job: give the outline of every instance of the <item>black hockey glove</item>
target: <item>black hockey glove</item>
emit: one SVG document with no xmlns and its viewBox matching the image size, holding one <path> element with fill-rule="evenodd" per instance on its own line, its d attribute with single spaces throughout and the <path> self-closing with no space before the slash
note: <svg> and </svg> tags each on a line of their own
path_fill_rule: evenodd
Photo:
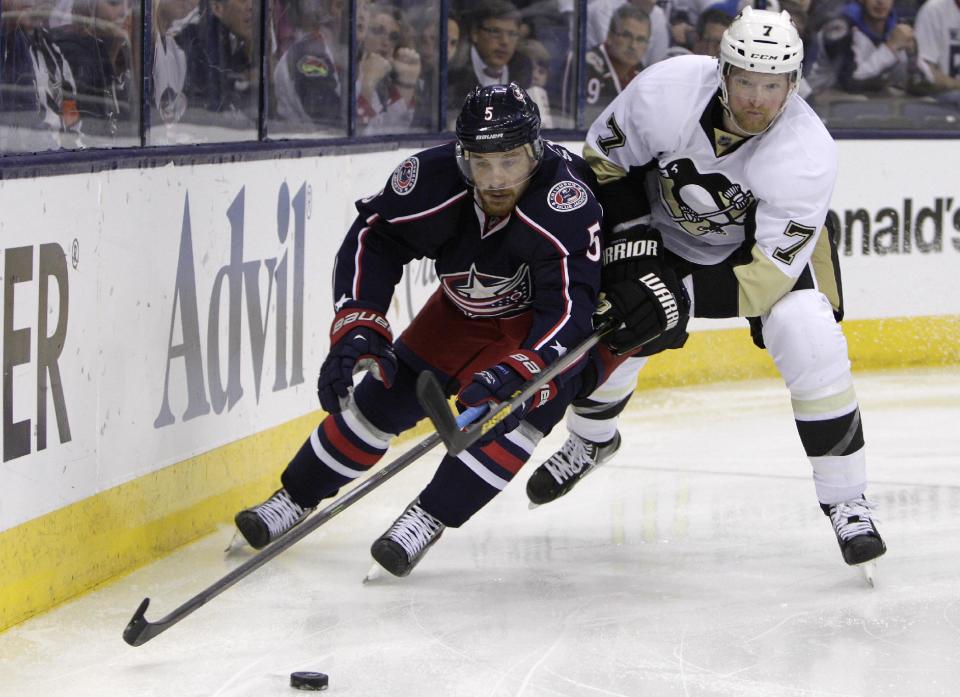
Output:
<svg viewBox="0 0 960 697">
<path fill-rule="evenodd" d="M 347 396 L 349 388 L 353 385 L 352 375 L 357 371 L 367 369 L 389 389 L 395 378 L 398 366 L 392 342 L 392 335 L 388 321 L 381 313 L 373 310 L 353 308 L 342 310 L 336 314 L 331 327 L 331 345 L 330 350 L 321 368 L 318 380 L 318 394 L 322 408 L 329 413 L 341 412 L 340 398 Z"/>
<path fill-rule="evenodd" d="M 604 341 L 616 355 L 631 353 L 652 340 L 677 326 L 683 314 L 688 312 L 689 303 L 685 301 L 682 286 L 674 272 L 663 264 L 662 242 L 658 230 L 645 225 L 638 225 L 624 231 L 608 234 L 604 251 L 601 288 L 601 301 L 595 315 L 596 324 L 610 317 L 620 322 L 619 328 L 605 337 Z"/>
<path fill-rule="evenodd" d="M 520 349 L 505 357 L 498 363 L 492 367 L 474 374 L 472 381 L 461 390 L 457 398 L 458 406 L 462 409 L 488 403 L 492 405 L 509 400 L 518 393 L 525 383 L 534 379 L 544 369 L 544 363 L 541 357 L 533 351 Z M 549 382 L 536 394 L 500 421 L 476 442 L 482 446 L 515 429 L 529 412 L 550 400 L 557 392 L 556 382 Z"/>
</svg>

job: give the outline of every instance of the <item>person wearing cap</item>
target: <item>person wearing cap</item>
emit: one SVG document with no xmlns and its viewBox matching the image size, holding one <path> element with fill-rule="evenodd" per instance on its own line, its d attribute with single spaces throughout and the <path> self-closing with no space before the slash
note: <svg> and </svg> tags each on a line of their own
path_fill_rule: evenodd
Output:
<svg viewBox="0 0 960 697">
<path fill-rule="evenodd" d="M 530 500 L 541 505 L 567 493 L 588 471 L 613 456 L 620 444 L 616 417 L 629 400 L 647 356 L 685 344 L 687 315 L 706 318 L 749 317 L 754 343 L 768 351 L 789 390 L 796 427 L 812 468 L 815 491 L 822 511 L 830 518 L 846 564 L 867 564 L 886 551 L 864 494 L 867 482 L 863 429 L 844 335 L 839 323 L 843 310 L 837 253 L 825 222 L 838 168 L 837 146 L 814 111 L 796 94 L 802 71 L 803 45 L 788 13 L 745 8 L 722 36 L 719 59 L 694 55 L 672 58 L 645 69 L 600 115 L 588 130 L 584 154 L 598 178 L 604 214 L 605 243 L 601 317 L 614 317 L 623 325 L 605 339 L 613 353 L 631 356 L 590 397 L 576 401 L 567 422 L 571 437 L 527 481 Z M 775 518 L 757 519 L 777 534 Z"/>
</svg>

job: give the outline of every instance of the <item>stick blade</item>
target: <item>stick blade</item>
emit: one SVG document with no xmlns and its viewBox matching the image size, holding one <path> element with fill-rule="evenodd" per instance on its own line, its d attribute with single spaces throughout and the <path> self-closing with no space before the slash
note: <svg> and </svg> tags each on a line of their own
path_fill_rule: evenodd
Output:
<svg viewBox="0 0 960 697">
<path fill-rule="evenodd" d="M 435 375 L 428 371 L 423 371 L 418 377 L 416 387 L 417 398 L 422 408 L 433 424 L 437 432 L 450 454 L 458 454 L 453 450 L 457 445 L 457 436 L 460 432 L 443 390 Z"/>
<path fill-rule="evenodd" d="M 152 636 L 148 631 L 150 624 L 145 617 L 145 613 L 150 601 L 150 598 L 145 598 L 138 607 L 133 616 L 126 626 L 123 632 L 123 638 L 125 642 L 132 646 L 139 646 L 149 640 Z"/>
</svg>

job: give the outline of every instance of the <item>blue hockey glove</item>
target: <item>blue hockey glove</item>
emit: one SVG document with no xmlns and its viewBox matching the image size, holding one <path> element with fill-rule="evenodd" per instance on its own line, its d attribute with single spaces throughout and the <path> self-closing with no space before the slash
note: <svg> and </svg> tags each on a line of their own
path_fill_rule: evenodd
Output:
<svg viewBox="0 0 960 697">
<path fill-rule="evenodd" d="M 342 310 L 336 314 L 331 329 L 331 345 L 330 350 L 321 368 L 317 386 L 321 406 L 329 413 L 341 411 L 340 398 L 346 397 L 353 384 L 353 374 L 366 368 L 388 388 L 393 384 L 398 366 L 392 342 L 392 335 L 388 321 L 381 313 L 373 310 L 352 308 Z"/>
<path fill-rule="evenodd" d="M 492 367 L 474 374 L 472 380 L 459 393 L 457 399 L 459 407 L 466 408 L 489 403 L 493 409 L 496 404 L 509 400 L 519 393 L 525 383 L 536 378 L 543 370 L 544 363 L 541 357 L 533 351 L 520 349 L 502 359 Z M 537 393 L 500 421 L 476 442 L 482 446 L 515 429 L 529 412 L 547 402 L 558 392 L 555 382 L 550 382 Z"/>
</svg>

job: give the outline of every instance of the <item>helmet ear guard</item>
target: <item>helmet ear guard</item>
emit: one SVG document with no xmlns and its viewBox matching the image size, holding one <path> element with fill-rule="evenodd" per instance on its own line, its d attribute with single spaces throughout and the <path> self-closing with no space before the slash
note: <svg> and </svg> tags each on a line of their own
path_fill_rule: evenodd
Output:
<svg viewBox="0 0 960 697">
<path fill-rule="evenodd" d="M 778 112 L 767 127 L 768 129 L 783 112 L 789 100 L 797 91 L 801 77 L 804 53 L 802 40 L 796 27 L 787 11 L 778 12 L 754 9 L 748 5 L 737 15 L 732 24 L 724 31 L 721 41 L 718 69 L 721 91 L 721 101 L 728 114 L 732 115 L 729 108 L 726 79 L 733 67 L 762 74 L 787 74 L 791 82 L 791 88 Z"/>
</svg>

